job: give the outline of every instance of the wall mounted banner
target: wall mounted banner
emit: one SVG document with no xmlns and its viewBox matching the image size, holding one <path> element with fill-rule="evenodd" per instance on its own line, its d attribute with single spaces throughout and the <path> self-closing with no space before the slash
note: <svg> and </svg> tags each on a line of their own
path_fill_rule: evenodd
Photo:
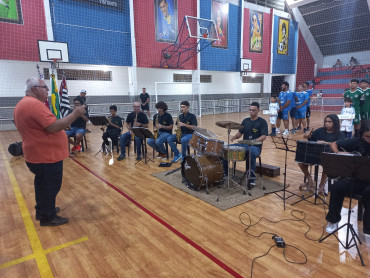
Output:
<svg viewBox="0 0 370 278">
<path fill-rule="evenodd" d="M 250 10 L 250 38 L 249 51 L 252 52 L 262 53 L 263 47 L 263 13 Z"/>
<path fill-rule="evenodd" d="M 289 19 L 281 18 L 279 18 L 278 33 L 278 42 L 277 47 L 278 45 L 277 53 L 281 55 L 288 55 L 288 51 L 289 33 Z"/>
<path fill-rule="evenodd" d="M 112 8 L 122 10 L 124 9 L 124 1 L 126 0 L 78 0 L 80 1 L 94 4 L 99 5 L 100 5 Z"/>
<path fill-rule="evenodd" d="M 154 0 L 155 9 L 155 37 L 157 42 L 165 42 L 172 43 L 176 40 L 178 33 L 178 17 L 177 0 Z"/>
<path fill-rule="evenodd" d="M 212 3 L 212 11 L 211 9 L 212 16 L 212 20 L 215 22 L 216 26 L 217 34 L 218 32 L 219 41 L 215 41 L 212 45 L 212 47 L 223 48 L 227 49 L 228 47 L 228 36 L 229 8 L 229 4 L 227 3 L 213 0 Z"/>
<path fill-rule="evenodd" d="M 5 22 L 19 24 L 23 24 L 22 8 L 21 5 L 20 0 L 0 0 L 0 22 Z"/>
</svg>

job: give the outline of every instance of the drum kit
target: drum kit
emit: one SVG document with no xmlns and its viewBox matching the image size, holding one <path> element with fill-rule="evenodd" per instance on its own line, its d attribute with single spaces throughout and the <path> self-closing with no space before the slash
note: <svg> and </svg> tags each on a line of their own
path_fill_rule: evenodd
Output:
<svg viewBox="0 0 370 278">
<path fill-rule="evenodd" d="M 226 128 L 228 133 L 228 139 L 227 143 L 217 139 L 218 135 L 204 128 L 195 127 L 193 135 L 188 145 L 195 150 L 197 154 L 186 156 L 181 165 L 181 171 L 183 180 L 188 188 L 195 190 L 198 190 L 205 186 L 207 194 L 209 185 L 219 184 L 223 179 L 224 168 L 222 159 L 227 160 L 228 170 L 228 181 L 227 185 L 230 189 L 230 181 L 234 182 L 236 185 L 240 186 L 240 184 L 231 179 L 230 176 L 229 162 L 244 161 L 246 160 L 246 148 L 235 146 L 230 146 L 230 134 L 232 129 L 240 129 L 244 127 L 236 122 L 228 121 L 220 121 L 215 124 L 221 128 Z M 261 144 L 261 142 L 253 140 L 244 140 L 239 143 L 250 145 L 248 146 Z M 249 186 L 249 181 L 251 177 L 251 170 L 250 168 L 246 176 L 247 178 L 245 184 Z M 243 188 L 245 195 L 246 186 Z M 251 165 L 250 160 L 248 165 Z M 249 153 L 249 160 L 251 156 Z"/>
</svg>

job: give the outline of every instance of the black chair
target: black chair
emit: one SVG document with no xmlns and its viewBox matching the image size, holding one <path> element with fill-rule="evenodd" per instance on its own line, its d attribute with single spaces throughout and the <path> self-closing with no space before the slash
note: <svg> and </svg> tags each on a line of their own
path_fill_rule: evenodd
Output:
<svg viewBox="0 0 370 278">
<path fill-rule="evenodd" d="M 82 138 L 81 145 L 81 151 L 83 152 L 88 149 L 86 137 L 85 133 Z M 73 136 L 74 140 L 74 143 L 76 143 L 76 136 Z M 70 147 L 70 143 L 68 143 L 69 152 L 71 152 Z"/>
</svg>

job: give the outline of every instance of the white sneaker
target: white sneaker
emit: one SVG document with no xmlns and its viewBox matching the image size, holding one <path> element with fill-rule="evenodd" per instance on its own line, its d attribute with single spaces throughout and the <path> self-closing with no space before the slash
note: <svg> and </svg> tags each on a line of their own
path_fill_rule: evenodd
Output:
<svg viewBox="0 0 370 278">
<path fill-rule="evenodd" d="M 327 223 L 326 232 L 330 234 L 331 233 L 333 233 L 337 228 L 338 230 L 338 223 L 340 222 L 334 223 L 329 222 Z"/>
<path fill-rule="evenodd" d="M 279 134 L 280 134 L 280 130 L 278 129 L 276 129 L 276 133 Z"/>
<path fill-rule="evenodd" d="M 285 130 L 282 135 L 289 135 L 289 130 Z"/>
</svg>

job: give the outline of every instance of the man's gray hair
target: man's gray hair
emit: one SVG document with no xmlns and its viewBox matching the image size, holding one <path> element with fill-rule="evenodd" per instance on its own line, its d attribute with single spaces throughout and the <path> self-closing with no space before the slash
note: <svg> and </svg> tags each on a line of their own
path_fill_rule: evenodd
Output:
<svg viewBox="0 0 370 278">
<path fill-rule="evenodd" d="M 26 93 L 31 91 L 32 88 L 36 86 L 39 86 L 39 80 L 41 80 L 37 77 L 31 77 L 29 78 L 28 78 L 26 82 L 26 86 L 25 91 Z"/>
</svg>

